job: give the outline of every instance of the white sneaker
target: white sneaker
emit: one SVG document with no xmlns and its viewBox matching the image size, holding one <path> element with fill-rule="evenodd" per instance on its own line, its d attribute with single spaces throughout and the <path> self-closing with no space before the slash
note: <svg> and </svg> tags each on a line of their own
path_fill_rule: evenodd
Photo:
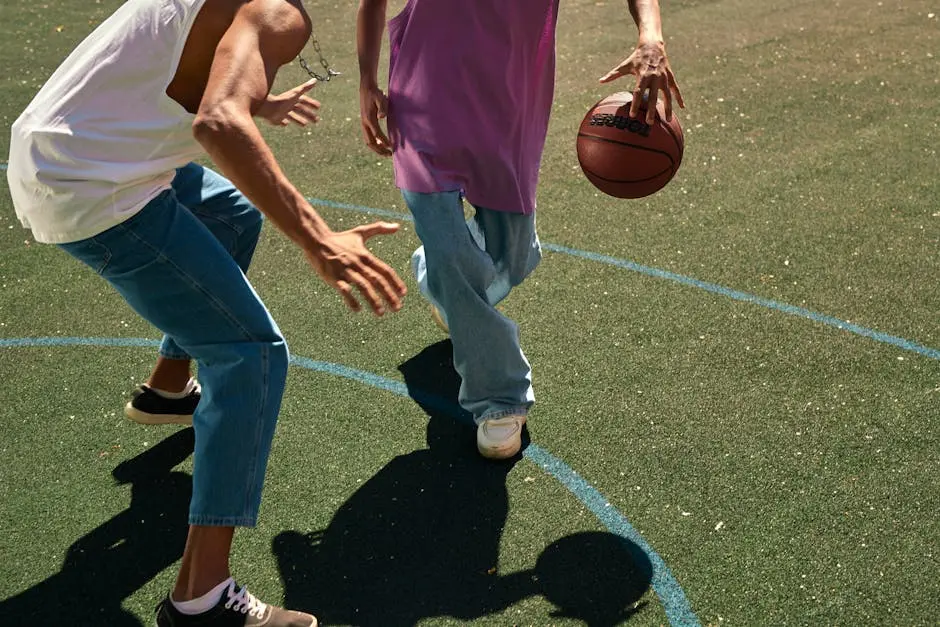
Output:
<svg viewBox="0 0 940 627">
<path fill-rule="evenodd" d="M 521 450 L 521 442 L 522 428 L 526 421 L 526 415 L 516 414 L 494 419 L 485 420 L 479 424 L 477 432 L 477 443 L 480 454 L 486 458 L 495 459 L 507 459 L 516 455 Z"/>
</svg>

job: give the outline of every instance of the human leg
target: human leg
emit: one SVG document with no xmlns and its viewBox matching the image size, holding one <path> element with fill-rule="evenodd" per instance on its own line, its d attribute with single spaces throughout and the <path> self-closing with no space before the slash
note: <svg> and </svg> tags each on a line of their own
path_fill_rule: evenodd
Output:
<svg viewBox="0 0 940 627">
<path fill-rule="evenodd" d="M 243 273 L 247 273 L 261 230 L 263 216 L 229 180 L 207 168 L 191 162 L 177 171 L 172 187 L 179 203 L 195 215 L 231 255 Z M 157 361 L 145 385 L 139 387 L 125 407 L 125 414 L 131 419 L 144 424 L 191 424 L 193 413 L 201 398 L 201 391 L 193 378 L 190 357 L 168 336 L 164 336 Z"/>
<path fill-rule="evenodd" d="M 484 231 L 496 229 L 495 219 L 483 218 L 482 227 L 469 226 L 464 217 L 460 194 L 456 192 L 421 194 L 403 191 L 405 199 L 415 218 L 416 230 L 423 245 L 414 253 L 413 264 L 420 290 L 443 314 L 449 327 L 454 349 L 454 364 L 462 379 L 459 400 L 462 406 L 473 414 L 478 424 L 511 416 L 524 416 L 534 401 L 529 363 L 520 349 L 517 326 L 494 307 L 509 292 L 502 283 L 518 281 L 526 274 L 508 254 L 514 249 L 508 243 L 513 237 L 511 233 L 495 237 L 500 244 L 491 247 L 494 252 L 504 250 L 492 257 L 485 243 L 476 239 L 476 235 L 485 235 Z"/>
<path fill-rule="evenodd" d="M 541 258 L 541 250 L 535 227 L 535 216 L 495 211 L 475 205 L 475 214 L 467 223 L 475 243 L 485 250 L 493 261 L 496 269 L 496 276 L 487 289 L 488 300 L 494 306 L 501 301 L 534 270 Z M 528 415 L 517 413 L 503 416 L 488 417 L 479 424 L 477 431 L 477 442 L 480 453 L 486 457 L 500 459 L 514 456 L 521 447 L 521 432 Z"/>
<path fill-rule="evenodd" d="M 536 268 L 541 259 L 541 246 L 537 236 L 534 214 L 527 215 L 493 210 L 474 205 L 475 212 L 467 223 L 468 227 L 475 242 L 486 251 L 495 264 L 496 277 L 487 290 L 487 298 L 494 306 L 500 302 Z"/>
<path fill-rule="evenodd" d="M 189 520 L 191 529 L 176 590 L 189 597 L 221 583 L 228 575 L 228 555 L 233 527 L 255 525 L 269 451 L 286 377 L 288 354 L 282 335 L 238 265 L 219 240 L 168 190 L 132 219 L 95 237 L 61 247 L 89 265 L 110 282 L 136 311 L 173 339 L 174 344 L 197 361 L 205 395 L 193 417 L 195 440 L 193 491 Z M 166 609 L 167 617 L 161 624 L 185 625 Z M 245 594 L 229 590 L 230 597 L 246 598 Z"/>
</svg>

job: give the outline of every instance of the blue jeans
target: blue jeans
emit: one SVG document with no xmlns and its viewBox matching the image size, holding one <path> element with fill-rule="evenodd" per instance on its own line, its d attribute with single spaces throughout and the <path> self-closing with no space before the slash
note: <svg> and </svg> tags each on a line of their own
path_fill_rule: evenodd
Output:
<svg viewBox="0 0 940 627">
<path fill-rule="evenodd" d="M 192 525 L 251 526 L 256 523 L 266 467 L 288 369 L 288 350 L 282 334 L 245 275 L 260 234 L 263 215 L 222 176 L 192 163 L 178 170 L 171 189 L 162 193 L 127 221 L 85 240 L 59 246 L 92 268 L 116 288 L 131 307 L 165 334 L 160 354 L 177 359 L 191 357 L 197 362 L 203 397 L 192 418 L 195 434 L 193 489 L 189 520 Z"/>
<path fill-rule="evenodd" d="M 475 207 L 475 216 L 465 221 L 462 196 L 459 192 L 417 193 L 403 190 L 402 194 L 415 220 L 416 231 L 423 245 L 416 250 L 412 258 L 412 266 L 421 292 L 441 313 L 449 328 L 454 352 L 454 365 L 462 380 L 458 398 L 462 407 L 473 415 L 476 421 L 516 414 L 526 414 L 534 402 L 530 365 L 520 347 L 518 326 L 494 307 L 533 271 L 541 259 L 541 251 L 535 228 L 535 216 L 510 213 Z"/>
</svg>

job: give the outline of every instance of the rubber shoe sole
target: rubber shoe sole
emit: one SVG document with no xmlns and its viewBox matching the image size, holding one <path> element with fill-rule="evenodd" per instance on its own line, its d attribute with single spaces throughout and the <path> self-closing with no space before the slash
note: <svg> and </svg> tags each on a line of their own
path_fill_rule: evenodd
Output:
<svg viewBox="0 0 940 627">
<path fill-rule="evenodd" d="M 147 425 L 161 425 L 174 424 L 192 426 L 192 414 L 185 415 L 177 414 L 152 414 L 138 410 L 129 402 L 125 405 L 125 416 L 134 422 Z"/>
<path fill-rule="evenodd" d="M 147 385 L 141 385 L 134 391 L 131 400 L 125 405 L 124 414 L 131 420 L 140 424 L 151 425 L 164 425 L 169 424 L 192 425 L 192 416 L 201 398 L 201 391 L 198 387 L 186 397 L 179 399 L 167 399 L 158 394 Z"/>
</svg>

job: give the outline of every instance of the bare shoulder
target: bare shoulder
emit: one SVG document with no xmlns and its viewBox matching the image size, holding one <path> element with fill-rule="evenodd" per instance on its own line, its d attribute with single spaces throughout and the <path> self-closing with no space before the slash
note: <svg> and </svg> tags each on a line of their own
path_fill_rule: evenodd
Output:
<svg viewBox="0 0 940 627">
<path fill-rule="evenodd" d="M 219 4 L 221 12 L 235 10 L 234 18 L 231 22 L 231 29 L 254 33 L 259 39 L 260 46 L 277 56 L 282 56 L 285 63 L 296 57 L 308 40 L 312 28 L 310 19 L 300 0 L 208 0 Z"/>
<path fill-rule="evenodd" d="M 311 28 L 311 21 L 300 0 L 249 0 L 241 3 L 238 14 L 244 20 L 254 25 L 265 34 L 289 36 L 299 34 L 306 38 Z"/>
</svg>

